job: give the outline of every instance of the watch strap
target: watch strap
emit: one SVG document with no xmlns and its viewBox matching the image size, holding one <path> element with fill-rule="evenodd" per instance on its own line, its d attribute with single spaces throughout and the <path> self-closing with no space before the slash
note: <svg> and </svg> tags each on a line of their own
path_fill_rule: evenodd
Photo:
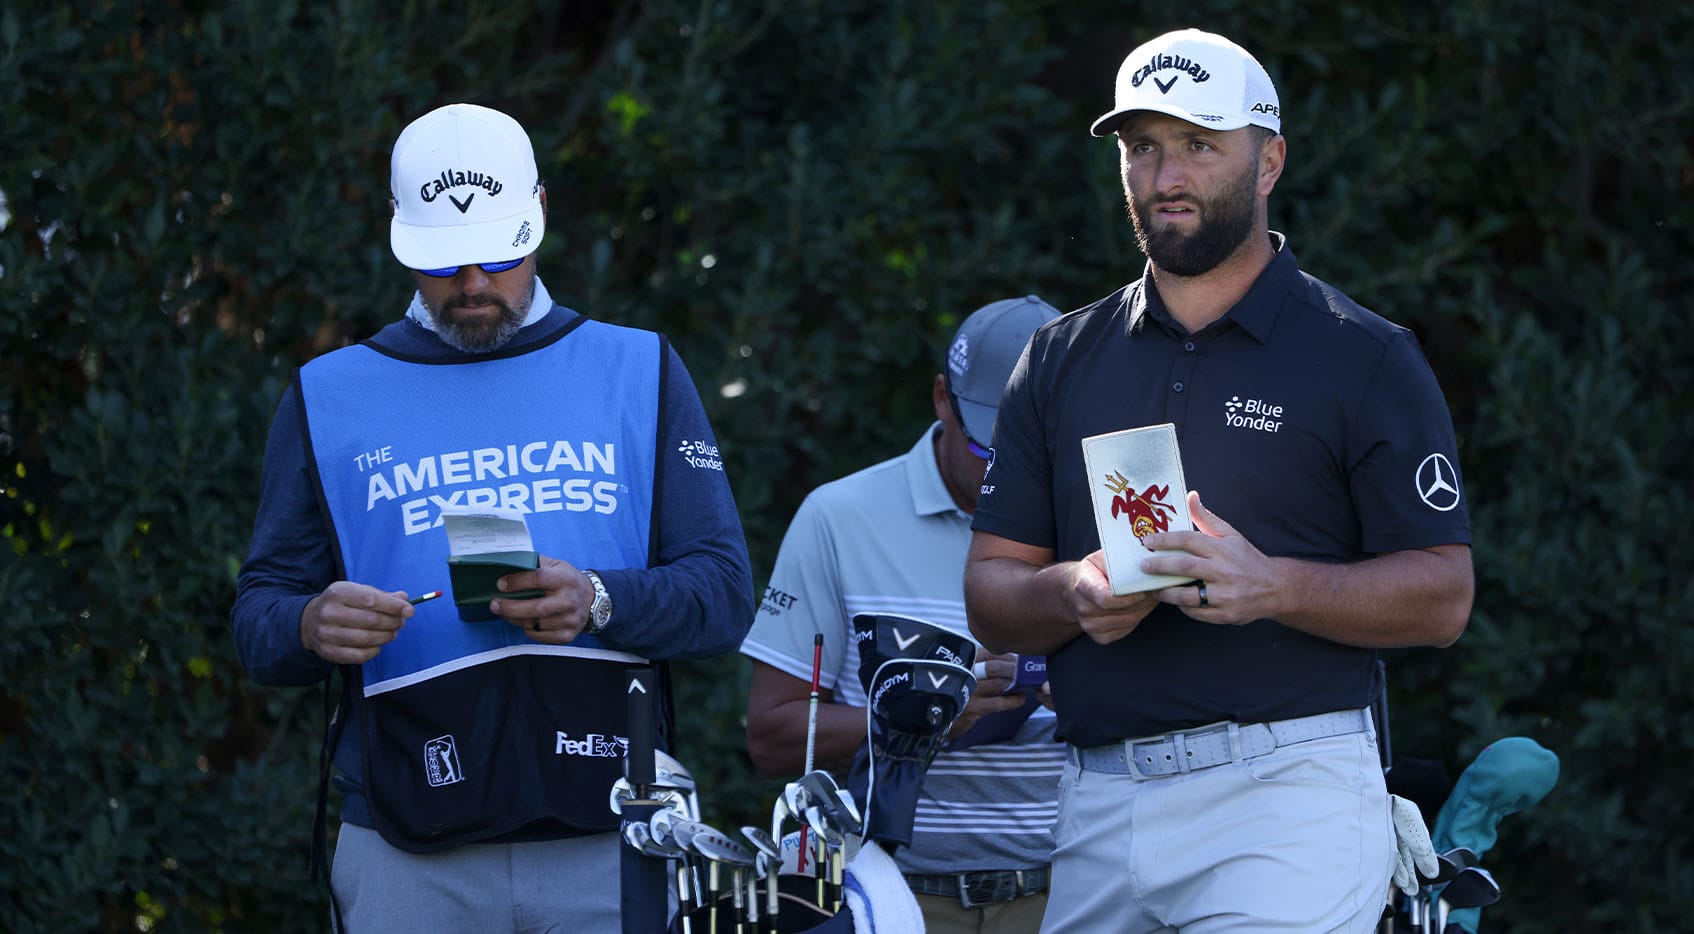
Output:
<svg viewBox="0 0 1694 934">
<path fill-rule="evenodd" d="M 586 569 L 582 572 L 587 576 L 594 590 L 594 596 L 590 606 L 589 620 L 583 631 L 592 635 L 602 632 L 610 622 L 612 611 L 611 598 L 600 576 L 595 571 Z"/>
</svg>

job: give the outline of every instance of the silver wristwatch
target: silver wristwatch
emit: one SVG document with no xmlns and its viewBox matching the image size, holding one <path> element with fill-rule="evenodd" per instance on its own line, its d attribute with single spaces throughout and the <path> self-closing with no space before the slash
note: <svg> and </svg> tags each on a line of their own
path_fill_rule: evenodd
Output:
<svg viewBox="0 0 1694 934">
<path fill-rule="evenodd" d="M 610 622 L 612 614 L 612 600 L 599 575 L 593 570 L 583 570 L 594 589 L 594 597 L 589 610 L 590 619 L 583 632 L 592 635 L 602 632 Z"/>
</svg>

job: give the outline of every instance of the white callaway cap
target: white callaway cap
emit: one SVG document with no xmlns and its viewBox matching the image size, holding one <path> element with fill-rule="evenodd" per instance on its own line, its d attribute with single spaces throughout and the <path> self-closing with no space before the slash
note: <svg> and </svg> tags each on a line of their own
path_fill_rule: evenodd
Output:
<svg viewBox="0 0 1694 934">
<path fill-rule="evenodd" d="M 1190 28 L 1164 34 L 1131 51 L 1117 73 L 1114 109 L 1098 118 L 1090 130 L 1095 137 L 1115 133 L 1131 112 L 1146 110 L 1166 114 L 1210 129 L 1233 130 L 1252 124 L 1280 133 L 1280 111 L 1277 93 L 1266 71 L 1249 52 L 1222 36 Z"/>
<path fill-rule="evenodd" d="M 397 139 L 392 153 L 391 193 L 396 205 L 391 225 L 391 251 L 402 264 L 415 270 L 514 260 L 529 255 L 540 245 L 545 229 L 539 175 L 531 142 L 520 124 L 504 113 L 472 104 L 456 103 L 433 110 L 409 124 Z"/>
</svg>

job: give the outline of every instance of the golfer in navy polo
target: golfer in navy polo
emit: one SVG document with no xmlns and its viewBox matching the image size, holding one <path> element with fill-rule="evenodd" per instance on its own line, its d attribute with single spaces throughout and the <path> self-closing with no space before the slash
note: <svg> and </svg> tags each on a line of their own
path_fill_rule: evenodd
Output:
<svg viewBox="0 0 1694 934">
<path fill-rule="evenodd" d="M 1267 200 L 1285 168 L 1280 103 L 1267 73 L 1249 53 L 1223 37 L 1187 29 L 1157 38 L 1132 52 L 1119 70 L 1116 106 L 1093 125 L 1095 135 L 1117 135 L 1130 214 L 1148 265 L 1143 276 L 1105 299 L 1038 329 L 1010 381 L 998 413 L 993 456 L 974 520 L 965 591 L 972 632 L 990 650 L 1047 654 L 1060 738 L 1067 741 L 1045 932 L 1369 932 L 1377 925 L 1396 863 L 1395 836 L 1368 705 L 1381 693 L 1377 648 L 1452 644 L 1466 626 L 1474 589 L 1467 512 L 1450 413 L 1414 337 L 1299 269 L 1288 239 L 1267 229 Z M 1168 421 L 1176 426 L 1193 528 L 1146 535 L 1141 569 L 1197 582 L 1139 594 L 1113 595 L 1104 568 L 1080 439 Z"/>
</svg>

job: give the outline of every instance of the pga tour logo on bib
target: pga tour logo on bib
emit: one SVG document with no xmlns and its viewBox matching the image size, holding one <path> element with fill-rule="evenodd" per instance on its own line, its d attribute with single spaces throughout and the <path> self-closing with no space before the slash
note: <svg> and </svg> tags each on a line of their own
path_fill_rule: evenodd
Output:
<svg viewBox="0 0 1694 934">
<path fill-rule="evenodd" d="M 452 784 L 465 780 L 461 770 L 454 737 L 449 734 L 430 740 L 425 744 L 424 755 L 424 766 L 427 783 L 433 788 Z"/>
</svg>

